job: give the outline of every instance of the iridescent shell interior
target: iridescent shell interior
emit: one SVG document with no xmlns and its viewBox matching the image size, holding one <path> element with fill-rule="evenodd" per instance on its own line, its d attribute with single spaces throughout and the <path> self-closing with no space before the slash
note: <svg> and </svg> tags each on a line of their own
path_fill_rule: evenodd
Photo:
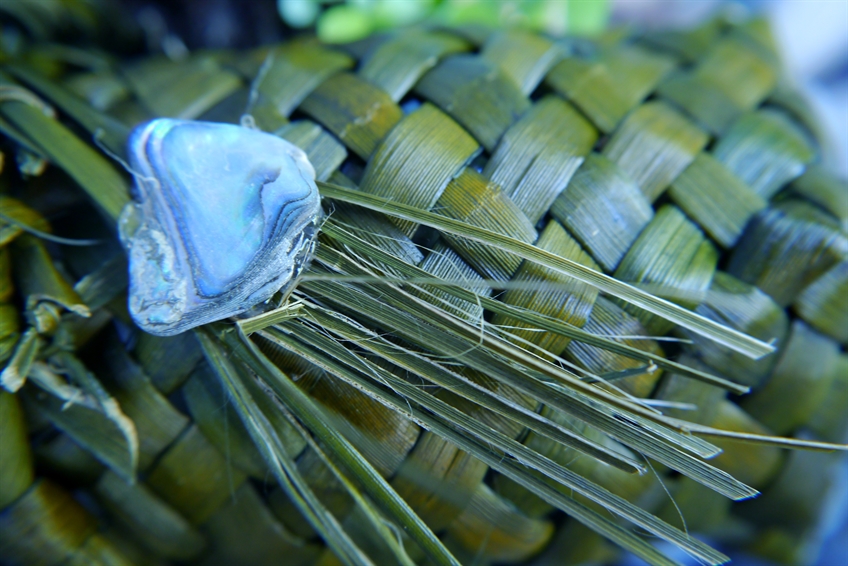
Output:
<svg viewBox="0 0 848 566">
<path fill-rule="evenodd" d="M 159 335 L 174 335 L 198 325 L 239 314 L 269 299 L 297 274 L 312 247 L 321 210 L 314 170 L 302 151 L 285 140 L 264 132 L 227 124 L 159 118 L 136 127 L 128 143 L 130 162 L 136 176 L 136 194 L 121 216 L 121 237 L 128 249 L 130 261 L 130 287 L 129 310 L 135 322 L 146 331 Z"/>
</svg>

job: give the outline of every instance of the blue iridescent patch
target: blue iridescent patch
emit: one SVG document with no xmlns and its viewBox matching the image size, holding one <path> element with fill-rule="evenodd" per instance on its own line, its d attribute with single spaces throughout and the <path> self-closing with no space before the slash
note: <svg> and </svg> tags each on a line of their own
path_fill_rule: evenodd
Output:
<svg viewBox="0 0 848 566">
<path fill-rule="evenodd" d="M 268 299 L 293 280 L 310 255 L 321 216 L 320 200 L 312 167 L 301 149 L 273 135 L 230 124 L 164 119 L 157 119 L 140 125 L 132 132 L 128 144 L 130 163 L 136 175 L 134 201 L 127 206 L 120 219 L 121 236 L 130 257 L 129 311 L 136 323 L 147 332 L 164 336 L 176 334 L 202 324 L 239 314 Z"/>
</svg>

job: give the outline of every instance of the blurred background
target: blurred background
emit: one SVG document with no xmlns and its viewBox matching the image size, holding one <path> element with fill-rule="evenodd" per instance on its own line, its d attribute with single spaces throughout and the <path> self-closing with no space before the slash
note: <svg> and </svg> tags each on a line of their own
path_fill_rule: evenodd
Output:
<svg viewBox="0 0 848 566">
<path fill-rule="evenodd" d="M 771 21 L 775 36 L 782 50 L 787 75 L 807 94 L 830 141 L 831 153 L 826 156 L 827 164 L 843 178 L 848 177 L 848 0 L 744 0 L 731 3 L 715 0 L 336 0 L 125 0 L 144 27 L 149 41 L 162 42 L 172 49 L 247 47 L 279 41 L 299 32 L 315 32 L 325 42 L 353 41 L 382 30 L 424 22 L 459 25 L 470 23 L 530 28 L 554 35 L 598 33 L 611 25 L 626 25 L 644 28 L 692 26 L 719 11 L 742 16 L 752 13 L 764 14 Z"/>
<path fill-rule="evenodd" d="M 775 38 L 782 51 L 787 76 L 809 97 L 825 130 L 831 138 L 833 152 L 828 157 L 831 167 L 843 178 L 848 177 L 848 0 L 749 0 L 733 4 L 711 0 L 613 0 L 611 4 L 611 22 L 648 26 L 691 26 L 718 10 L 725 9 L 763 14 L 770 20 Z"/>
</svg>

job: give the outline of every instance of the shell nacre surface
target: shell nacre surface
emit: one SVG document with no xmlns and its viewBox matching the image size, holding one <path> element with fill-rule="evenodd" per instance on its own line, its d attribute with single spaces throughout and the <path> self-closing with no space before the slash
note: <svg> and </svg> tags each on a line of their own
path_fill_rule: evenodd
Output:
<svg viewBox="0 0 848 566">
<path fill-rule="evenodd" d="M 310 256 L 321 215 L 320 199 L 315 182 L 315 172 L 302 150 L 274 135 L 236 125 L 162 118 L 147 122 L 134 129 L 128 141 L 129 160 L 136 178 L 134 200 L 126 207 L 119 221 L 121 238 L 128 251 L 130 268 L 129 311 L 135 322 L 146 332 L 164 336 L 176 334 L 199 325 L 233 316 L 267 300 L 296 277 Z"/>
</svg>

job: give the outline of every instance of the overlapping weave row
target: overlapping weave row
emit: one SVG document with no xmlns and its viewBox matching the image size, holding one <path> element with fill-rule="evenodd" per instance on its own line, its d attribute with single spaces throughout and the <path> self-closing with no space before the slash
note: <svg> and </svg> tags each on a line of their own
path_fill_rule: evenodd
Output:
<svg viewBox="0 0 848 566">
<path fill-rule="evenodd" d="M 443 302 L 472 325 L 490 324 L 516 343 L 573 363 L 635 396 L 696 405 L 696 411 L 669 411 L 694 422 L 738 431 L 812 434 L 835 441 L 845 426 L 838 407 L 848 389 L 845 321 L 848 316 L 848 213 L 838 195 L 844 188 L 818 168 L 819 146 L 802 107 L 778 82 L 778 63 L 767 30 L 757 21 L 736 27 L 718 20 L 690 33 L 627 39 L 612 33 L 596 42 L 556 41 L 528 33 L 467 30 L 414 31 L 333 49 L 307 40 L 246 55 L 200 53 L 178 63 L 160 57 L 113 70 L 69 76 L 64 84 L 126 124 L 157 115 L 237 122 L 246 108 L 256 125 L 304 148 L 321 179 L 432 211 L 504 234 L 637 285 L 778 346 L 778 354 L 755 362 L 682 331 L 681 359 L 754 388 L 754 394 L 735 403 L 716 387 L 686 380 L 632 359 L 531 327 L 502 313 L 484 317 L 482 307 L 424 286 L 423 299 Z M 206 563 L 272 563 L 283 555 L 289 564 L 336 563 L 279 488 L 258 492 L 269 472 L 190 335 L 164 339 L 141 334 L 129 355 L 114 332 L 100 332 L 96 345 L 110 354 L 89 369 L 103 381 L 138 431 L 140 483 L 127 484 L 135 465 L 101 449 L 106 419 L 87 407 L 25 392 L 26 407 L 39 417 L 34 453 L 43 468 L 84 488 L 108 518 L 109 529 L 96 532 L 96 520 L 50 478 L 34 478 L 18 397 L 1 393 L 3 427 L 18 431 L 13 449 L 22 464 L 0 502 L 0 549 L 12 562 L 54 564 L 125 558 L 127 562 L 198 559 Z M 286 351 L 283 336 L 268 331 L 255 338 L 262 350 L 335 414 L 348 437 L 461 559 L 521 562 L 549 545 L 564 562 L 607 558 L 603 539 L 573 521 L 555 534 L 550 505 L 463 451 Z M 464 281 L 479 294 L 489 294 L 485 280 L 516 283 L 496 298 L 661 356 L 660 342 L 648 338 L 672 332 L 671 323 L 508 253 L 454 236 L 434 237 L 416 225 L 335 203 L 330 221 L 438 278 Z M 825 472 L 808 453 L 785 456 L 774 448 L 715 442 L 726 450 L 715 464 L 766 494 L 761 500 L 735 505 L 686 477 L 665 477 L 689 529 L 719 535 L 733 519 L 759 528 L 746 542 L 769 552 L 804 538 L 816 499 L 798 497 L 796 475 Z M 577 473 L 675 523 L 677 512 L 654 475 L 627 475 L 442 390 L 439 397 Z M 282 419 L 275 424 L 306 479 L 354 537 L 364 525 L 344 491 L 312 449 Z M 602 443 L 616 444 L 585 423 L 542 405 L 541 399 L 467 367 L 456 370 L 471 380 Z M 379 291 L 358 294 L 327 282 L 306 282 L 299 291 L 343 312 L 356 311 L 356 301 L 379 301 Z M 412 333 L 399 337 L 421 349 L 455 355 L 451 344 L 430 344 Z M 47 255 L 40 243 L 19 237 L 15 254 Z M 91 307 L 98 294 L 81 283 L 66 292 Z M 289 320 L 279 327 L 308 333 L 308 324 Z M 36 78 L 10 70 L 19 80 L 40 91 Z M 330 266 L 318 260 L 311 271 L 330 272 Z"/>
</svg>

